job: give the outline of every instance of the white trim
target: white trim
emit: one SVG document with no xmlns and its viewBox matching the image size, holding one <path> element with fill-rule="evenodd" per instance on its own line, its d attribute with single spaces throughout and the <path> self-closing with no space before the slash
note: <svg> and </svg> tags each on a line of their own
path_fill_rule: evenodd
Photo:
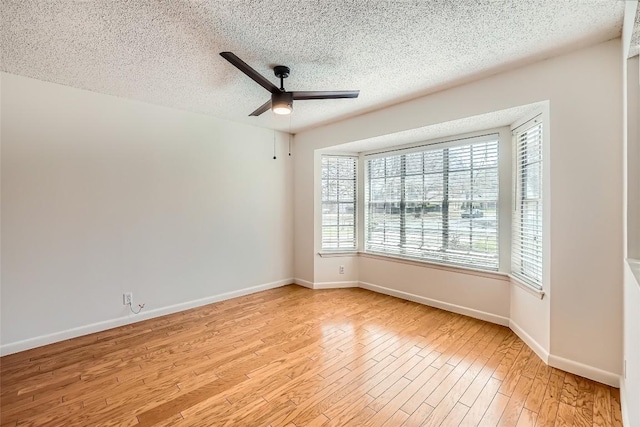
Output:
<svg viewBox="0 0 640 427">
<path fill-rule="evenodd" d="M 632 273 L 636 280 L 636 284 L 640 287 L 640 260 L 635 259 L 631 258 L 627 258 L 626 261 Z"/>
<path fill-rule="evenodd" d="M 359 287 L 359 281 L 347 281 L 325 282 L 311 282 L 303 279 L 297 278 L 293 279 L 294 284 L 311 289 L 333 289 L 350 288 L 354 288 Z"/>
<path fill-rule="evenodd" d="M 548 365 L 592 380 L 618 388 L 620 387 L 620 376 L 617 374 L 603 370 L 555 355 L 550 354 L 549 357 Z"/>
<path fill-rule="evenodd" d="M 509 327 L 525 344 L 529 346 L 544 363 L 548 364 L 549 356 L 550 356 L 547 350 L 541 345 L 522 328 L 516 323 L 512 320 L 509 320 Z"/>
<path fill-rule="evenodd" d="M 338 282 L 317 282 L 313 284 L 313 289 L 331 289 L 350 288 L 354 288 L 359 287 L 359 282 L 355 281 L 342 281 Z"/>
<path fill-rule="evenodd" d="M 348 251 L 329 251 L 319 252 L 316 254 L 322 258 L 341 257 L 349 257 L 358 256 L 359 252 L 355 250 L 350 250 Z"/>
<path fill-rule="evenodd" d="M 533 295 L 538 297 L 539 299 L 543 299 L 545 295 L 545 291 L 543 289 L 539 289 L 512 275 L 509 275 L 512 284 L 524 290 Z"/>
<path fill-rule="evenodd" d="M 536 119 L 540 119 L 542 121 L 543 108 L 539 108 L 512 123 L 510 127 L 511 133 L 514 134 L 519 131 L 519 128 L 526 125 L 530 122 Z"/>
<path fill-rule="evenodd" d="M 293 283 L 294 279 L 288 278 L 264 284 L 224 293 L 199 299 L 142 312 L 138 315 L 131 315 L 90 324 L 24 340 L 0 345 L 0 355 L 7 355 L 61 341 L 86 335 L 133 323 L 174 313 L 214 303 L 279 287 Z"/>
<path fill-rule="evenodd" d="M 632 426 L 631 422 L 627 408 L 628 404 L 626 397 L 627 392 L 626 391 L 626 380 L 621 376 L 620 383 L 620 390 L 621 410 L 622 416 L 623 426 Z"/>
<path fill-rule="evenodd" d="M 509 326 L 509 319 L 506 317 L 449 303 L 409 293 L 364 282 L 359 282 L 359 287 L 376 292 L 411 301 L 452 312 L 464 315 L 504 326 Z"/>
<path fill-rule="evenodd" d="M 306 280 L 299 278 L 294 278 L 293 280 L 296 285 L 297 283 L 297 285 L 311 289 L 314 289 L 314 285 L 313 282 L 310 282 Z"/>
<path fill-rule="evenodd" d="M 362 152 L 361 156 L 367 160 L 376 158 L 385 157 L 400 152 L 403 154 L 426 151 L 443 148 L 450 148 L 464 145 L 468 145 L 499 140 L 500 134 L 500 127 L 497 128 L 487 129 L 459 135 L 423 140 L 396 146 L 395 145 Z"/>
</svg>

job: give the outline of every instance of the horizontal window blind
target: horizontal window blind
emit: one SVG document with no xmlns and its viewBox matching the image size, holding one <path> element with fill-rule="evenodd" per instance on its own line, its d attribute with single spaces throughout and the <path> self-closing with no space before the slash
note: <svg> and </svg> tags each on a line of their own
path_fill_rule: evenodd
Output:
<svg viewBox="0 0 640 427">
<path fill-rule="evenodd" d="M 356 157 L 323 155 L 322 160 L 322 204 L 322 250 L 347 250 L 356 248 Z"/>
<path fill-rule="evenodd" d="M 403 152 L 398 150 L 392 155 L 367 160 L 365 231 L 365 248 L 369 252 L 447 263 L 491 270 L 498 270 L 498 139 L 479 142 L 445 148 L 426 148 L 422 151 Z"/>
<path fill-rule="evenodd" d="M 543 212 L 542 195 L 542 124 L 539 119 L 515 132 L 514 163 L 514 180 L 515 186 L 514 197 L 515 203 L 512 221 L 512 274 L 538 289 L 542 288 L 543 259 L 542 238 L 542 218 Z"/>
</svg>

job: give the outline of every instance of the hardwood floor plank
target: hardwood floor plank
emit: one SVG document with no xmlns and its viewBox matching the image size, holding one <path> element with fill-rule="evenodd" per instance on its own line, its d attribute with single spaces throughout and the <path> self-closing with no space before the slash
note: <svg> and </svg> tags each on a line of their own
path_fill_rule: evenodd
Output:
<svg viewBox="0 0 640 427">
<path fill-rule="evenodd" d="M 564 373 L 556 370 L 552 369 L 552 370 L 538 415 L 536 426 L 554 426 L 560 401 L 560 398 L 564 382 Z"/>
<path fill-rule="evenodd" d="M 504 395 L 511 396 L 516 387 L 516 385 L 520 380 L 523 375 L 524 369 L 528 362 L 530 357 L 535 357 L 531 349 L 525 346 L 522 349 L 516 358 L 513 364 L 504 378 L 499 392 Z"/>
<path fill-rule="evenodd" d="M 559 427 L 562 426 L 573 426 L 573 421 L 576 407 L 569 404 L 565 403 L 561 401 L 558 406 L 557 417 L 556 415 L 555 426 Z"/>
<path fill-rule="evenodd" d="M 451 427 L 458 426 L 469 410 L 468 407 L 460 403 L 457 403 L 440 425 L 443 427 Z"/>
<path fill-rule="evenodd" d="M 483 427 L 493 426 L 497 425 L 509 401 L 509 397 L 502 394 L 498 392 L 495 394 L 494 398 L 484 414 L 478 426 Z"/>
<path fill-rule="evenodd" d="M 576 376 L 570 373 L 566 373 L 563 387 L 560 398 L 560 402 L 575 407 L 578 395 L 578 384 Z"/>
<path fill-rule="evenodd" d="M 414 394 L 411 398 L 409 398 L 401 408 L 405 412 L 411 415 L 440 384 L 454 368 L 452 365 L 445 364 L 442 368 L 438 369 L 436 373 L 418 390 Z"/>
<path fill-rule="evenodd" d="M 375 412 L 379 412 L 383 408 L 394 398 L 412 382 L 404 377 L 401 378 L 388 388 L 381 394 L 369 405 Z"/>
<path fill-rule="evenodd" d="M 471 383 L 473 379 L 480 370 L 484 363 L 483 359 L 479 359 L 463 373 L 462 377 L 449 389 L 445 396 L 441 400 L 437 395 L 437 390 L 428 397 L 425 402 L 435 408 L 426 421 L 427 425 L 438 425 L 448 418 L 451 411 L 455 409 L 459 402 L 459 400 Z M 457 369 L 464 366 L 469 361 L 465 361 L 458 365 Z M 465 411 L 460 418 L 461 419 L 466 415 L 467 411 Z M 457 412 L 461 412 L 461 408 L 458 408 Z M 458 419 L 456 414 L 455 419 Z M 446 383 L 444 381 L 441 385 Z"/>
<path fill-rule="evenodd" d="M 538 413 L 544 397 L 551 373 L 551 369 L 545 364 L 540 365 L 533 382 L 531 391 L 530 392 L 525 403 L 525 408 L 535 413 Z"/>
<path fill-rule="evenodd" d="M 620 389 L 610 388 L 611 400 L 612 425 L 622 427 L 623 424 L 622 419 L 620 397 Z"/>
<path fill-rule="evenodd" d="M 308 424 L 307 425 L 307 426 L 312 427 L 319 427 L 327 425 L 331 421 L 327 417 L 322 414 L 321 413 L 318 417 Z M 295 424 L 291 423 L 289 425 L 294 427 L 298 427 Z"/>
<path fill-rule="evenodd" d="M 155 318 L 0 358 L 0 427 L 9 426 L 235 426 L 240 425 L 281 427 L 310 426 L 458 426 L 496 425 L 520 427 L 538 425 L 621 426 L 619 391 L 545 365 L 509 328 L 361 289 L 312 290 L 291 285 Z"/>
<path fill-rule="evenodd" d="M 581 377 L 577 377 L 578 391 L 576 401 L 576 411 L 574 415 L 574 426 L 581 427 L 593 426 L 593 412 L 595 383 L 594 382 Z"/>
<path fill-rule="evenodd" d="M 515 426 L 517 423 L 532 385 L 533 381 L 532 379 L 525 376 L 521 376 L 518 381 L 511 396 L 499 421 L 499 425 L 510 426 Z M 504 387 L 500 386 L 502 390 Z"/>
<path fill-rule="evenodd" d="M 416 409 L 406 420 L 401 426 L 422 426 L 427 418 L 434 408 L 425 403 L 421 403 Z"/>
<path fill-rule="evenodd" d="M 377 423 L 373 425 L 378 425 L 382 427 L 395 427 L 403 425 L 409 417 L 409 414 L 399 410 L 398 409 L 391 417 L 387 419 L 387 421 L 382 424 Z"/>
<path fill-rule="evenodd" d="M 494 378 L 490 378 L 474 402 L 467 414 L 463 419 L 460 426 L 477 426 L 482 419 L 485 413 L 491 404 L 501 385 L 500 381 Z"/>
<path fill-rule="evenodd" d="M 402 414 L 406 414 L 406 412 L 400 410 L 400 407 L 406 403 L 437 371 L 434 367 L 428 366 L 416 379 L 412 381 L 373 417 L 372 418 L 367 425 L 379 425 L 384 422 L 384 423 L 395 416 L 401 417 Z M 396 415 L 399 411 L 401 415 Z M 428 358 L 423 359 L 428 361 Z"/>
<path fill-rule="evenodd" d="M 595 384 L 594 397 L 593 422 L 593 426 L 606 426 L 612 424 L 611 401 L 609 387 L 599 384 Z"/>
<path fill-rule="evenodd" d="M 521 412 L 517 422 L 516 427 L 534 427 L 536 422 L 537 417 L 537 413 L 531 411 L 525 408 L 523 408 Z"/>
</svg>

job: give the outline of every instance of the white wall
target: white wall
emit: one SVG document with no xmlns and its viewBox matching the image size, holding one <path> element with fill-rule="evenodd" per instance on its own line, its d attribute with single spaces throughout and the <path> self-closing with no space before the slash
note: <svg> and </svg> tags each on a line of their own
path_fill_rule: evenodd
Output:
<svg viewBox="0 0 640 427">
<path fill-rule="evenodd" d="M 624 215 L 625 258 L 624 283 L 624 358 L 626 369 L 621 382 L 621 400 L 624 425 L 629 426 L 640 425 L 640 406 L 636 403 L 640 402 L 640 122 L 640 60 L 638 56 L 629 59 L 630 45 L 638 6 L 638 2 L 626 2 L 623 30 L 622 59 L 624 89 L 622 90 L 624 110 L 624 166 L 625 178 L 623 211 Z"/>
<path fill-rule="evenodd" d="M 509 283 L 508 278 L 496 275 L 462 271 L 433 266 L 428 268 L 417 263 L 405 263 L 361 256 L 360 261 L 360 282 L 367 288 L 401 297 L 500 324 L 508 326 L 509 312 Z"/>
<path fill-rule="evenodd" d="M 292 158 L 286 155 L 287 136 L 277 133 L 278 160 L 272 160 L 274 131 L 234 123 L 206 116 L 137 102 L 2 73 L 1 183 L 2 197 L 1 324 L 2 352 L 6 353 L 247 292 L 290 282 L 293 273 Z M 143 316 L 134 317 L 122 303 L 122 292 L 133 291 L 135 303 L 146 303 Z"/>
<path fill-rule="evenodd" d="M 627 212 L 626 230 L 627 238 L 627 249 L 625 267 L 624 286 L 624 359 L 626 363 L 626 377 L 622 380 L 621 393 L 625 425 L 640 425 L 640 406 L 636 404 L 640 401 L 640 128 L 639 124 L 640 118 L 640 58 L 636 56 L 626 61 L 628 65 L 627 84 L 627 138 L 626 142 L 627 178 L 626 204 Z"/>
<path fill-rule="evenodd" d="M 620 168 L 622 161 L 620 39 L 600 44 L 361 116 L 296 134 L 294 214 L 296 218 L 294 245 L 296 251 L 295 276 L 313 282 L 326 263 L 324 258 L 313 256 L 318 249 L 314 218 L 313 158 L 315 150 L 343 143 L 549 100 L 550 160 L 550 181 L 548 229 L 550 233 L 547 293 L 544 299 L 528 294 L 510 302 L 511 317 L 519 316 L 519 327 L 539 338 L 541 347 L 553 356 L 550 360 L 568 370 L 615 384 L 621 371 L 622 339 L 622 193 L 622 179 Z M 399 289 L 415 277 L 414 271 L 400 267 L 392 267 L 398 269 L 384 286 Z M 453 304 L 457 297 L 456 292 L 474 293 L 482 280 L 469 280 L 452 292 L 445 292 L 437 297 Z M 425 298 L 435 298 L 433 282 L 430 287 L 414 283 L 413 291 Z M 332 263 L 323 274 L 323 280 L 340 280 Z M 358 273 L 364 278 L 371 263 L 363 260 Z M 505 287 L 498 300 L 510 300 L 510 289 Z M 549 328 L 539 328 L 540 318 L 549 320 Z M 527 305 L 526 313 L 519 305 L 524 299 Z M 483 310 L 474 303 L 468 308 Z M 452 276 L 442 281 L 457 280 Z"/>
<path fill-rule="evenodd" d="M 640 425 L 640 390 L 640 262 L 625 265 L 624 312 L 625 329 L 624 334 L 624 360 L 626 360 L 626 373 L 621 383 L 621 395 L 624 426 L 633 426 Z"/>
</svg>

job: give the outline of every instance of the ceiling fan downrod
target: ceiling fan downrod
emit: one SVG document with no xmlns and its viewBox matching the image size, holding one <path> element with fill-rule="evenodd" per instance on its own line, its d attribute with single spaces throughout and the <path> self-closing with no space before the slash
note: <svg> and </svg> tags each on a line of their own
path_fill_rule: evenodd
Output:
<svg viewBox="0 0 640 427">
<path fill-rule="evenodd" d="M 281 91 L 285 91 L 283 84 L 284 79 L 288 77 L 290 73 L 290 68 L 286 66 L 280 65 L 274 67 L 274 75 L 280 79 L 280 89 Z"/>
</svg>

